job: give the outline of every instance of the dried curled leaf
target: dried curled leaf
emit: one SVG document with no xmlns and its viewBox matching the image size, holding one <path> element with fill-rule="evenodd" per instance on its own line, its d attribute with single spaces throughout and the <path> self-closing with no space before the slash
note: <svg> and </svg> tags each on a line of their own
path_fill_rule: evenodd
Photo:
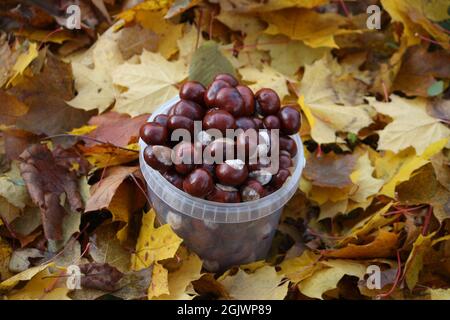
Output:
<svg viewBox="0 0 450 320">
<path fill-rule="evenodd" d="M 79 212 L 83 211 L 83 202 L 78 187 L 78 182 L 76 174 L 56 160 L 54 155 L 45 145 L 39 144 L 34 144 L 22 153 L 21 158 L 20 170 L 31 198 L 34 203 L 40 208 L 45 235 L 47 239 L 58 240 L 62 240 L 62 225 L 66 210 L 62 204 L 65 196 L 72 211 Z"/>
</svg>

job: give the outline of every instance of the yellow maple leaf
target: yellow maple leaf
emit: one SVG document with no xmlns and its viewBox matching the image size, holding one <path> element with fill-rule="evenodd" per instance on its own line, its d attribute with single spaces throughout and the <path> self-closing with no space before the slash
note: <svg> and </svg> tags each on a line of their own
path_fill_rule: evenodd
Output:
<svg viewBox="0 0 450 320">
<path fill-rule="evenodd" d="M 185 79 L 187 75 L 187 66 L 181 61 L 169 62 L 158 53 L 144 51 L 140 57 L 140 64 L 124 63 L 113 72 L 113 83 L 127 89 L 119 94 L 114 110 L 123 113 L 127 113 L 133 116 L 151 112 L 168 100 L 178 94 L 178 90 L 175 85 Z"/>
<path fill-rule="evenodd" d="M 404 270 L 406 284 L 411 291 L 417 283 L 419 278 L 419 274 L 423 267 L 423 259 L 426 251 L 431 247 L 432 243 L 432 239 L 435 234 L 435 232 L 425 236 L 419 234 L 418 238 L 414 241 L 413 247 L 407 260 L 405 266 L 405 272 Z"/>
<path fill-rule="evenodd" d="M 346 18 L 334 13 L 320 13 L 310 10 L 300 8 L 298 9 L 287 9 L 271 12 L 263 13 L 261 16 L 269 25 L 265 32 L 272 35 L 283 34 L 294 40 L 302 40 L 304 43 L 313 48 L 323 47 L 338 48 L 333 36 L 342 33 L 340 27 L 346 23 Z"/>
<path fill-rule="evenodd" d="M 318 255 L 309 250 L 305 250 L 301 256 L 285 260 L 279 265 L 280 269 L 277 273 L 286 276 L 292 283 L 297 283 L 311 276 L 317 270 L 324 267 L 319 263 L 320 255 Z"/>
<path fill-rule="evenodd" d="M 260 70 L 254 67 L 245 67 L 238 70 L 241 75 L 243 80 L 246 81 L 251 82 L 250 88 L 255 92 L 262 88 L 266 88 L 269 87 L 278 93 L 281 101 L 285 96 L 289 95 L 287 84 L 288 77 L 277 71 L 268 65 L 264 64 L 262 70 Z"/>
<path fill-rule="evenodd" d="M 430 144 L 445 138 L 450 138 L 450 129 L 448 128 L 437 119 L 429 116 L 426 110 L 427 99 L 417 98 L 412 100 L 403 98 L 393 95 L 389 103 L 380 102 L 373 98 L 368 98 L 369 103 L 380 113 L 390 116 L 394 120 L 379 132 L 380 139 L 378 145 L 379 150 L 389 150 L 396 153 L 411 146 L 416 150 L 417 155 L 421 155 Z"/>
<path fill-rule="evenodd" d="M 161 264 L 155 263 L 153 266 L 152 275 L 152 279 L 150 285 L 148 289 L 148 299 L 150 300 L 159 296 L 164 295 L 170 295 L 169 289 L 168 276 L 168 270 L 164 268 Z"/>
<path fill-rule="evenodd" d="M 337 249 L 331 250 L 324 250 L 320 252 L 326 257 L 341 258 L 358 259 L 379 258 L 390 257 L 395 254 L 395 250 L 397 247 L 398 236 L 395 232 L 390 232 L 380 229 L 377 233 L 376 237 L 372 242 L 362 245 L 358 245 L 350 243 L 345 247 Z"/>
<path fill-rule="evenodd" d="M 381 0 L 384 9 L 387 11 L 394 21 L 400 21 L 404 26 L 405 30 L 404 32 L 408 41 L 408 46 L 420 44 L 421 40 L 420 36 L 423 36 L 424 30 L 436 39 L 443 48 L 448 49 L 450 48 L 450 36 L 446 33 L 444 29 L 439 26 L 428 19 L 427 16 L 436 16 L 435 11 L 439 11 L 440 13 L 439 17 L 449 9 L 441 10 L 446 7 L 443 0 L 440 5 L 433 7 L 429 1 L 417 0 Z M 446 6 L 448 9 L 448 4 Z"/>
<path fill-rule="evenodd" d="M 153 300 L 190 300 L 194 298 L 196 294 L 192 287 L 191 283 L 201 277 L 202 262 L 198 256 L 194 252 L 189 252 L 183 248 L 180 253 L 182 262 L 180 267 L 175 271 L 168 274 L 168 288 L 169 294 L 163 294 L 158 296 Z M 162 289 L 165 286 L 163 281 Z"/>
<path fill-rule="evenodd" d="M 53 263 L 49 263 L 37 266 L 28 269 L 11 277 L 4 281 L 0 283 L 0 291 L 7 291 L 15 287 L 20 281 L 24 281 L 29 280 L 35 276 L 35 275 L 53 265 Z"/>
<path fill-rule="evenodd" d="M 336 288 L 339 281 L 346 275 L 354 276 L 362 279 L 366 272 L 366 265 L 362 263 L 350 260 L 342 260 L 339 259 L 335 260 L 323 261 L 322 263 L 325 268 L 319 269 L 311 276 L 302 281 L 298 284 L 298 288 L 302 294 L 312 298 L 323 299 L 322 295 L 328 291 Z"/>
<path fill-rule="evenodd" d="M 336 137 L 336 132 L 351 132 L 357 134 L 359 130 L 369 125 L 372 121 L 370 114 L 370 107 L 365 105 L 351 106 L 347 106 L 337 105 L 335 101 L 336 95 L 330 81 L 332 73 L 330 69 L 333 62 L 328 55 L 324 59 L 318 60 L 311 65 L 307 65 L 302 80 L 300 84 L 299 91 L 304 97 L 300 96 L 299 102 L 311 126 L 311 137 L 318 143 L 328 143 L 343 142 L 342 138 Z"/>
<path fill-rule="evenodd" d="M 136 252 L 132 255 L 131 262 L 133 270 L 137 271 L 150 266 L 155 262 L 173 257 L 177 251 L 180 245 L 183 240 L 176 235 L 168 224 L 166 224 L 158 228 L 154 227 L 156 215 L 153 209 L 142 216 L 142 224 L 136 246 Z"/>
<path fill-rule="evenodd" d="M 380 189 L 384 183 L 382 179 L 377 179 L 372 176 L 375 168 L 371 164 L 368 153 L 367 151 L 358 158 L 356 165 L 355 170 L 350 176 L 351 179 L 354 184 L 357 185 L 357 190 L 350 195 L 350 200 L 351 199 L 357 202 L 362 202 L 366 201 L 368 197 L 376 194 Z"/>
<path fill-rule="evenodd" d="M 67 102 L 71 107 L 88 110 L 98 109 L 100 113 L 106 110 L 114 102 L 116 95 L 116 90 L 113 86 L 111 72 L 119 65 L 123 63 L 121 52 L 117 43 L 107 37 L 101 37 L 92 49 L 92 56 L 93 66 L 86 65 L 80 61 L 73 61 L 71 65 L 75 81 L 75 85 L 78 95 L 73 99 Z M 79 59 L 82 60 L 81 56 Z"/>
<path fill-rule="evenodd" d="M 19 290 L 8 296 L 8 299 L 13 300 L 71 300 L 67 295 L 69 290 L 65 285 L 57 284 L 55 287 L 55 276 L 58 277 L 60 272 L 52 273 L 47 268 L 34 275 L 31 279 L 24 287 Z"/>
<path fill-rule="evenodd" d="M 394 199 L 396 198 L 395 191 L 396 186 L 402 182 L 408 180 L 413 172 L 428 163 L 430 158 L 441 151 L 447 143 L 448 139 L 444 138 L 429 145 L 420 156 L 415 155 L 411 149 L 407 149 L 397 154 L 389 151 L 385 152 L 384 156 L 379 158 L 375 161 L 376 173 L 377 177 L 382 179 L 386 182 L 380 192 L 380 193 Z"/>
<path fill-rule="evenodd" d="M 165 19 L 164 18 L 165 12 L 161 11 L 147 11 L 136 11 L 135 21 L 139 22 L 141 26 L 154 32 L 158 35 L 158 52 L 167 59 L 174 55 L 178 50 L 177 44 L 177 40 L 181 38 L 184 25 L 182 24 L 174 24 Z"/>
<path fill-rule="evenodd" d="M 257 49 L 265 51 L 269 51 L 271 59 L 271 66 L 286 75 L 293 76 L 298 71 L 300 67 L 310 64 L 323 57 L 325 53 L 329 51 L 329 49 L 324 47 L 314 48 L 307 46 L 301 41 L 289 39 L 287 36 L 281 35 L 272 36 L 265 34 L 258 37 L 257 42 Z"/>
<path fill-rule="evenodd" d="M 246 300 L 250 299 L 255 300 L 282 300 L 286 296 L 288 288 L 288 282 L 282 283 L 283 275 L 277 274 L 274 267 L 269 266 L 265 266 L 258 269 L 253 273 L 249 274 L 240 269 L 235 275 L 222 278 L 218 280 L 225 288 L 231 297 L 238 300 Z"/>
<path fill-rule="evenodd" d="M 156 11 L 162 9 L 167 9 L 170 5 L 172 2 L 172 0 L 146 0 L 142 2 L 129 9 L 124 11 L 117 15 L 117 18 L 123 20 L 127 23 L 131 22 L 135 19 L 136 15 L 137 12 L 142 11 Z"/>
<path fill-rule="evenodd" d="M 344 234 L 344 238 L 338 242 L 337 246 L 341 247 L 349 243 L 362 238 L 375 231 L 387 225 L 397 219 L 396 215 L 386 216 L 385 215 L 389 210 L 393 203 L 388 203 L 382 208 L 370 216 L 364 219 L 352 227 L 349 231 Z"/>
</svg>

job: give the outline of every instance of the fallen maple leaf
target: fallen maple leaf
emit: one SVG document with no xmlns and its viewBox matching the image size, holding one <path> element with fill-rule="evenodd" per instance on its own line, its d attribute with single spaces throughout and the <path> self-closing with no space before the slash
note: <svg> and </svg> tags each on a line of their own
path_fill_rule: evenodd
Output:
<svg viewBox="0 0 450 320">
<path fill-rule="evenodd" d="M 47 239 L 58 240 L 62 240 L 62 223 L 66 212 L 65 208 L 61 205 L 61 197 L 64 193 L 72 210 L 80 213 L 83 209 L 83 203 L 78 188 L 78 184 L 76 175 L 60 164 L 56 162 L 54 155 L 45 145 L 36 144 L 29 147 L 21 156 L 20 170 L 32 200 L 41 209 L 42 221 L 45 234 Z"/>
<path fill-rule="evenodd" d="M 350 186 L 352 183 L 350 176 L 356 163 L 356 160 L 354 156 L 350 154 L 344 155 L 338 155 L 333 152 L 330 152 L 319 157 L 311 156 L 307 162 L 303 173 L 305 177 L 311 181 L 315 185 L 323 187 L 330 187 L 341 188 Z"/>
<path fill-rule="evenodd" d="M 251 83 L 250 88 L 255 92 L 260 89 L 269 87 L 276 91 L 279 96 L 281 100 L 289 94 L 287 86 L 287 82 L 288 78 L 268 65 L 263 64 L 262 70 L 252 67 L 246 67 L 239 69 L 239 72 L 242 76 L 243 80 Z"/>
<path fill-rule="evenodd" d="M 298 289 L 305 295 L 312 298 L 323 299 L 323 294 L 330 290 L 335 289 L 337 286 L 339 281 L 346 275 L 354 276 L 362 279 L 366 273 L 366 266 L 362 263 L 350 260 L 344 260 L 339 259 L 324 261 L 322 263 L 325 268 L 317 270 L 313 275 L 302 281 L 298 285 Z"/>
<path fill-rule="evenodd" d="M 0 124 L 7 125 L 11 125 L 15 123 L 18 117 L 22 116 L 28 112 L 28 107 L 20 101 L 15 97 L 7 93 L 0 89 L 0 99 L 2 102 L 2 108 L 0 111 Z"/>
<path fill-rule="evenodd" d="M 94 185 L 92 186 L 90 191 L 91 195 L 87 202 L 85 210 L 86 212 L 98 210 L 108 207 L 116 192 L 119 187 L 123 182 L 126 179 L 132 174 L 139 169 L 136 167 L 115 166 L 117 167 L 112 167 L 106 170 L 102 179 Z"/>
<path fill-rule="evenodd" d="M 17 120 L 16 124 L 18 128 L 38 134 L 44 133 L 48 135 L 59 134 L 80 126 L 86 122 L 93 114 L 80 110 L 72 108 L 66 104 L 65 100 L 70 100 L 73 96 L 73 81 L 70 66 L 64 63 L 50 53 L 47 53 L 44 64 L 40 72 L 31 76 L 24 76 L 15 86 L 8 90 L 8 93 L 14 96 L 23 103 L 29 107 L 29 111 Z"/>
<path fill-rule="evenodd" d="M 136 250 L 131 259 L 132 269 L 137 271 L 143 268 L 147 268 L 155 262 L 173 257 L 177 250 L 183 240 L 176 235 L 168 224 L 166 224 L 158 228 L 154 227 L 155 220 L 156 216 L 155 212 L 152 210 L 143 215 L 141 228 L 136 246 Z"/>
<path fill-rule="evenodd" d="M 239 300 L 245 300 L 249 299 L 258 300 L 282 300 L 286 296 L 288 288 L 288 282 L 282 283 L 283 275 L 278 275 L 273 267 L 265 266 L 258 269 L 253 273 L 249 274 L 239 268 L 238 273 L 232 276 L 229 275 L 220 277 L 219 281 L 224 287 L 232 298 Z"/>
<path fill-rule="evenodd" d="M 82 274 L 81 279 L 81 286 L 87 288 L 95 289 L 105 291 L 113 291 L 117 289 L 118 283 L 123 276 L 123 274 L 115 268 L 106 263 L 91 263 L 79 265 L 80 270 Z"/>
<path fill-rule="evenodd" d="M 144 51 L 140 57 L 140 64 L 125 63 L 118 67 L 113 73 L 113 80 L 114 84 L 127 88 L 127 90 L 119 94 L 114 110 L 118 112 L 125 113 L 135 116 L 151 112 L 178 93 L 175 85 L 185 79 L 187 75 L 187 71 L 186 67 L 182 61 L 170 62 L 164 59 L 160 54 Z"/>
<path fill-rule="evenodd" d="M 196 294 L 192 287 L 191 283 L 201 277 L 202 262 L 198 256 L 194 252 L 189 252 L 185 249 L 182 249 L 180 254 L 181 258 L 181 265 L 179 269 L 167 275 L 167 282 L 168 294 L 159 295 L 153 300 L 190 300 L 194 298 Z M 151 294 L 159 294 L 164 292 L 165 284 L 164 286 L 160 286 L 157 292 L 149 290 L 149 299 Z M 164 272 L 160 278 L 164 279 Z"/>
<path fill-rule="evenodd" d="M 428 52 L 426 48 L 419 46 L 409 47 L 403 58 L 403 62 L 398 73 L 394 83 L 393 90 L 399 90 L 411 96 L 429 97 L 428 91 L 430 87 L 436 82 L 436 78 L 450 78 L 450 55 L 448 52 L 441 50 L 440 51 Z"/>
<path fill-rule="evenodd" d="M 390 232 L 380 229 L 372 242 L 365 244 L 361 245 L 349 244 L 345 247 L 339 249 L 329 250 L 322 250 L 320 253 L 327 257 L 337 258 L 358 259 L 380 258 L 384 258 L 391 257 L 395 255 L 395 250 L 397 247 L 398 236 L 396 233 Z"/>
<path fill-rule="evenodd" d="M 336 132 L 350 132 L 356 134 L 363 128 L 367 126 L 372 122 L 369 108 L 363 105 L 355 106 L 344 106 L 336 104 L 337 97 L 331 83 L 330 57 L 326 57 L 306 67 L 299 89 L 300 91 L 299 103 L 311 127 L 311 137 L 318 143 L 328 143 L 343 142 L 343 139 L 336 137 Z"/>
<path fill-rule="evenodd" d="M 126 114 L 122 114 L 114 112 L 108 112 L 101 115 L 95 116 L 90 119 L 88 123 L 91 126 L 95 126 L 95 128 L 88 133 L 87 136 L 94 139 L 117 146 L 124 147 L 130 144 L 138 142 L 140 127 L 148 120 L 149 114 L 143 114 L 133 118 Z M 86 138 L 85 143 L 87 146 L 91 146 L 98 143 L 97 142 Z"/>
<path fill-rule="evenodd" d="M 115 100 L 117 94 L 112 82 L 112 73 L 123 61 L 121 53 L 119 48 L 118 43 L 105 36 L 99 39 L 92 50 L 93 69 L 81 62 L 72 62 L 72 69 L 75 81 L 75 87 L 78 93 L 76 97 L 67 102 L 72 107 L 85 110 L 89 110 L 98 109 L 100 113 L 106 110 Z"/>
</svg>

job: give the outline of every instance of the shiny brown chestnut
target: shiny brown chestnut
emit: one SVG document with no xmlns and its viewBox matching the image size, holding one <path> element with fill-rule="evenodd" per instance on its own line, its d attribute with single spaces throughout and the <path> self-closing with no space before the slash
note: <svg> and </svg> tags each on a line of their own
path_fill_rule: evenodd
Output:
<svg viewBox="0 0 450 320">
<path fill-rule="evenodd" d="M 173 115 L 177 115 L 184 116 L 193 120 L 200 120 L 203 118 L 204 112 L 203 108 L 198 104 L 192 101 L 186 100 L 181 100 L 175 104 L 173 108 Z"/>
<path fill-rule="evenodd" d="M 207 108 L 210 108 L 215 107 L 216 101 L 216 97 L 219 91 L 223 88 L 231 87 L 231 86 L 228 82 L 221 80 L 216 80 L 211 83 L 208 87 L 205 93 L 204 98 L 205 103 Z"/>
<path fill-rule="evenodd" d="M 217 74 L 214 79 L 215 80 L 221 80 L 226 82 L 230 84 L 231 86 L 236 87 L 238 84 L 238 82 L 236 78 L 230 74 L 226 73 L 220 73 L 222 74 Z"/>
<path fill-rule="evenodd" d="M 245 116 L 250 116 L 254 114 L 255 110 L 255 100 L 254 95 L 252 91 L 248 86 L 242 85 L 237 85 L 236 88 L 240 94 L 242 98 L 244 103 L 243 106 L 242 115 Z"/>
<path fill-rule="evenodd" d="M 177 129 L 183 129 L 188 130 L 191 134 L 194 130 L 194 120 L 185 116 L 179 115 L 171 115 L 168 120 L 167 125 L 168 128 L 172 131 L 173 131 Z"/>
<path fill-rule="evenodd" d="M 159 114 L 154 118 L 153 122 L 158 123 L 163 126 L 166 127 L 167 127 L 167 124 L 169 116 L 165 114 Z"/>
<path fill-rule="evenodd" d="M 219 160 L 216 162 L 222 162 L 229 159 L 233 159 L 236 153 L 236 147 L 235 143 L 232 139 L 224 138 L 220 138 L 211 142 L 204 150 L 203 154 L 209 157 L 210 156 L 214 158 L 214 160 Z M 205 159 L 204 158 L 205 162 L 209 159 Z"/>
<path fill-rule="evenodd" d="M 297 145 L 295 141 L 292 138 L 288 137 L 280 137 L 279 140 L 279 144 L 280 150 L 285 150 L 289 152 L 291 156 L 291 157 L 295 157 L 297 153 Z"/>
<path fill-rule="evenodd" d="M 218 180 L 221 184 L 232 186 L 238 186 L 246 180 L 248 176 L 248 170 L 246 164 L 238 165 L 234 165 L 234 161 L 241 161 L 239 160 L 227 160 L 226 163 L 216 165 L 216 176 Z"/>
<path fill-rule="evenodd" d="M 257 117 L 253 117 L 253 120 L 256 125 L 257 129 L 264 129 L 264 125 L 263 120 Z"/>
<path fill-rule="evenodd" d="M 170 182 L 170 183 L 176 187 L 181 190 L 183 190 L 183 182 L 184 180 L 182 176 L 174 170 L 172 169 L 170 170 L 169 170 L 163 174 L 164 178 Z"/>
<path fill-rule="evenodd" d="M 259 112 L 264 116 L 277 114 L 280 109 L 280 100 L 277 93 L 273 90 L 268 88 L 265 88 L 261 89 L 255 93 L 255 98 L 257 101 L 259 105 Z"/>
<path fill-rule="evenodd" d="M 196 102 L 197 104 L 202 105 L 204 104 L 204 97 L 206 90 L 206 88 L 200 83 L 196 81 L 188 81 L 182 85 L 180 89 L 180 93 L 179 94 L 181 99 L 184 99 Z"/>
<path fill-rule="evenodd" d="M 225 191 L 217 187 L 215 187 L 213 191 L 208 195 L 206 199 L 210 201 L 213 201 L 223 203 L 237 203 L 241 202 L 241 197 L 239 192 L 237 191 Z"/>
<path fill-rule="evenodd" d="M 214 184 L 213 179 L 209 173 L 206 170 L 198 168 L 200 169 L 196 169 L 192 172 L 184 179 L 183 184 L 183 190 L 189 194 L 193 196 L 203 198 L 212 192 L 214 188 Z"/>
<path fill-rule="evenodd" d="M 173 162 L 175 166 L 175 170 L 180 174 L 185 175 L 191 172 L 195 167 L 194 159 L 195 153 L 195 149 L 193 144 L 188 142 L 181 142 L 175 146 L 173 150 L 174 153 Z"/>
<path fill-rule="evenodd" d="M 143 125 L 140 129 L 140 135 L 143 141 L 150 145 L 163 145 L 167 144 L 168 140 L 168 131 L 166 127 L 158 123 L 152 122 L 148 122 Z"/>
<path fill-rule="evenodd" d="M 266 194 L 266 192 L 263 186 L 256 180 L 250 179 L 245 182 L 245 183 L 241 188 L 241 199 L 246 202 L 248 201 L 252 201 L 257 200 L 264 197 Z"/>
<path fill-rule="evenodd" d="M 217 94 L 215 100 L 215 106 L 230 113 L 231 114 L 236 117 L 242 115 L 244 106 L 244 101 L 239 92 L 236 88 L 230 87 L 232 88 L 222 88 Z"/>
<path fill-rule="evenodd" d="M 290 155 L 280 154 L 279 159 L 279 167 L 283 169 L 288 169 L 292 167 L 293 167 L 293 162 Z"/>
<path fill-rule="evenodd" d="M 280 129 L 281 124 L 280 120 L 277 116 L 273 115 L 268 115 L 270 116 L 267 116 L 263 119 L 264 127 L 269 130 L 278 129 Z"/>
<path fill-rule="evenodd" d="M 272 186 L 277 189 L 280 189 L 284 184 L 290 175 L 291 175 L 289 170 L 285 169 L 281 169 L 274 175 L 273 175 L 272 179 L 270 182 L 271 186 Z"/>
<path fill-rule="evenodd" d="M 248 117 L 244 116 L 236 119 L 236 128 L 239 128 L 244 130 L 245 131 L 249 129 L 253 129 L 256 130 L 258 129 L 257 126 L 251 117 Z"/>
<path fill-rule="evenodd" d="M 224 110 L 212 110 L 207 112 L 203 119 L 202 125 L 204 130 L 213 129 L 217 129 L 221 131 L 225 136 L 226 132 L 226 129 L 236 129 L 235 119 L 230 113 Z"/>
<path fill-rule="evenodd" d="M 156 146 L 148 145 L 144 150 L 144 154 L 143 152 L 145 162 L 151 167 L 156 170 L 163 172 L 167 171 L 172 166 L 172 162 L 171 157 L 172 151 L 170 148 L 163 146 Z"/>
<path fill-rule="evenodd" d="M 293 106 L 289 105 L 284 107 L 278 112 L 278 117 L 280 121 L 281 125 L 281 129 L 284 134 L 289 135 L 295 134 L 299 131 L 301 124 L 301 116 L 300 112 Z"/>
</svg>

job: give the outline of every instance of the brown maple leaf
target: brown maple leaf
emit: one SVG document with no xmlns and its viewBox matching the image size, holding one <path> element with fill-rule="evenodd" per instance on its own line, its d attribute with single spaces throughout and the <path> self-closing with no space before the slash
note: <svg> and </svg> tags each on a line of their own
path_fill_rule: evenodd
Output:
<svg viewBox="0 0 450 320">
<path fill-rule="evenodd" d="M 83 212 L 83 203 L 78 188 L 77 176 L 74 172 L 67 168 L 66 164 L 55 156 L 45 145 L 39 144 L 33 144 L 22 153 L 20 157 L 21 162 L 20 167 L 21 174 L 24 180 L 31 198 L 34 203 L 39 206 L 45 235 L 47 239 L 58 240 L 62 239 L 62 224 L 66 211 L 64 207 L 61 203 L 61 196 L 65 195 L 68 203 L 72 211 Z"/>
<path fill-rule="evenodd" d="M 117 289 L 117 285 L 119 280 L 123 277 L 123 273 L 122 273 L 115 268 L 106 263 L 91 263 L 85 264 L 79 266 L 81 271 L 84 276 L 81 277 L 81 286 L 85 288 L 95 289 L 99 290 L 108 291 L 113 291 Z"/>
<path fill-rule="evenodd" d="M 90 125 L 95 125 L 98 127 L 87 135 L 90 137 L 117 146 L 124 147 L 131 143 L 137 142 L 139 137 L 139 128 L 147 121 L 149 114 L 140 115 L 132 118 L 128 115 L 114 112 L 108 112 L 101 115 L 95 116 L 90 119 L 88 123 Z M 91 140 L 86 140 L 86 146 L 91 146 L 96 143 Z"/>
<path fill-rule="evenodd" d="M 315 185 L 325 187 L 343 188 L 353 185 L 350 176 L 356 163 L 355 156 L 350 154 L 346 155 L 338 155 L 332 152 L 318 157 L 310 157 L 307 162 L 304 171 L 304 176 Z"/>
</svg>

